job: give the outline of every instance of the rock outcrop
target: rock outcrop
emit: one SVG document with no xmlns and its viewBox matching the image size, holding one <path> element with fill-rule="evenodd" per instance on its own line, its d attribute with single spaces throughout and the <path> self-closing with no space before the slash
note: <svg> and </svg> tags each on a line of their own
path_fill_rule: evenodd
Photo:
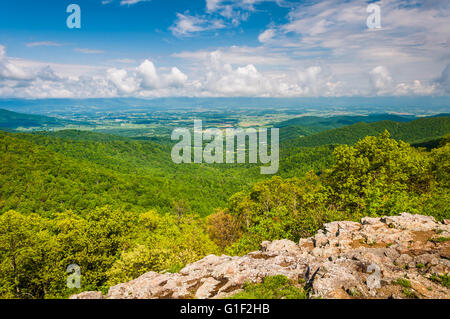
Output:
<svg viewBox="0 0 450 319">
<path fill-rule="evenodd" d="M 296 281 L 302 281 L 309 287 L 310 297 L 337 298 L 450 298 L 450 289 L 446 288 L 439 276 L 448 274 L 450 266 L 450 226 L 448 222 L 438 223 L 432 217 L 403 213 L 402 215 L 379 218 L 363 218 L 360 223 L 345 221 L 328 223 L 313 237 L 303 239 L 297 244 L 288 240 L 269 241 L 261 243 L 261 250 L 240 257 L 220 256 L 210 255 L 185 267 L 178 273 L 161 273 L 149 272 L 132 281 L 111 287 L 105 297 L 98 292 L 86 292 L 70 297 L 74 299 L 97 298 L 119 299 L 142 298 L 222 298 L 238 293 L 246 282 L 260 282 L 265 276 L 284 275 Z"/>
</svg>

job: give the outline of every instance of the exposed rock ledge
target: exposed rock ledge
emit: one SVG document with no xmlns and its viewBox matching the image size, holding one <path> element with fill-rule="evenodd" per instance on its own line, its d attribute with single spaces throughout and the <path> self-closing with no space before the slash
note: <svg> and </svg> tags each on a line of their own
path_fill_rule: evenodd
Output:
<svg viewBox="0 0 450 319">
<path fill-rule="evenodd" d="M 264 277 L 281 274 L 295 280 L 303 279 L 310 287 L 310 296 L 326 298 L 406 298 L 405 288 L 392 282 L 405 277 L 412 286 L 407 290 L 419 298 L 450 298 L 450 290 L 431 278 L 432 275 L 448 274 L 450 266 L 450 242 L 444 239 L 450 237 L 450 226 L 448 220 L 438 224 L 433 217 L 403 213 L 402 215 L 382 218 L 363 218 L 360 223 L 345 221 L 328 223 L 313 237 L 300 240 L 299 244 L 286 240 L 261 243 L 261 250 L 241 257 L 217 256 L 211 255 L 187 266 L 178 273 L 162 273 L 149 272 L 132 281 L 111 287 L 107 295 L 103 296 L 100 292 L 86 292 L 70 297 L 74 299 L 89 299 L 106 298 L 110 299 L 153 298 L 223 298 L 239 292 L 245 282 L 260 282 Z M 375 272 L 379 268 L 379 277 Z"/>
</svg>

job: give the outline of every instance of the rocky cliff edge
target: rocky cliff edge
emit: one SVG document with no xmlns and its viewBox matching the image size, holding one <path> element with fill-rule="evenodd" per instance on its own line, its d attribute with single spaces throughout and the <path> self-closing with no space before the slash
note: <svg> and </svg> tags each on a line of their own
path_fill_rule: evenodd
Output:
<svg viewBox="0 0 450 319">
<path fill-rule="evenodd" d="M 261 250 L 253 252 L 241 257 L 220 256 L 210 255 L 194 263 L 188 265 L 178 273 L 162 273 L 148 272 L 134 280 L 111 287 L 106 296 L 99 292 L 86 292 L 70 297 L 74 299 L 96 299 L 100 298 L 115 299 L 190 298 L 224 298 L 240 292 L 245 282 L 260 282 L 267 276 L 284 275 L 293 280 L 303 282 L 309 289 L 309 297 L 335 298 L 450 298 L 450 290 L 442 278 L 449 274 L 450 262 L 450 222 L 446 220 L 439 224 L 433 217 L 404 213 L 400 215 L 380 218 L 363 218 L 360 223 L 348 221 L 343 221 L 328 223 L 313 237 L 302 239 L 298 244 L 288 240 L 266 241 L 261 244 Z"/>
</svg>

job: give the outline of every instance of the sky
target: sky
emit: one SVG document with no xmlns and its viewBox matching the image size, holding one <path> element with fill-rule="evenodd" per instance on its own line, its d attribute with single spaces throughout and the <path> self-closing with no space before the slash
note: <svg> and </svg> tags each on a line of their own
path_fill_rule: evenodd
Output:
<svg viewBox="0 0 450 319">
<path fill-rule="evenodd" d="M 390 0 L 374 1 L 352 0 L 297 1 L 291 0 L 31 0 L 6 0 L 0 2 L 0 98 L 22 98 L 167 97 L 283 97 L 402 96 L 450 96 L 450 0 Z M 81 28 L 68 28 L 67 20 L 71 13 L 66 10 L 69 4 L 77 4 L 81 10 Z M 367 11 L 369 5 L 377 5 L 380 9 L 380 28 L 369 28 L 367 21 L 374 11 Z"/>
</svg>

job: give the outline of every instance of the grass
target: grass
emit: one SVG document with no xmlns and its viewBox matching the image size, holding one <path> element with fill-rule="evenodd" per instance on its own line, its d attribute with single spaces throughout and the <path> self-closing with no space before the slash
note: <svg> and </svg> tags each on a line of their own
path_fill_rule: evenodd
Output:
<svg viewBox="0 0 450 319">
<path fill-rule="evenodd" d="M 407 298 L 412 299 L 417 299 L 419 298 L 416 293 L 411 290 L 407 288 L 403 288 L 402 291 L 402 292 Z"/>
<path fill-rule="evenodd" d="M 308 291 L 301 287 L 296 286 L 296 283 L 284 276 L 280 275 L 272 276 L 264 278 L 263 282 L 255 284 L 253 283 L 246 283 L 243 288 L 243 291 L 236 294 L 230 297 L 230 299 L 308 299 Z"/>
<path fill-rule="evenodd" d="M 425 268 L 425 265 L 418 263 L 417 265 L 416 263 L 416 268 L 421 269 Z"/>
<path fill-rule="evenodd" d="M 400 285 L 401 286 L 405 288 L 411 288 L 412 286 L 410 281 L 404 278 L 398 278 L 397 280 L 393 281 L 392 280 L 392 284 Z"/>
<path fill-rule="evenodd" d="M 358 289 L 354 288 L 350 290 L 347 290 L 347 293 L 351 296 L 356 298 L 361 297 L 362 294 L 361 293 Z"/>
<path fill-rule="evenodd" d="M 175 265 L 171 265 L 166 271 L 169 273 L 177 273 L 186 266 L 183 264 L 173 264 Z"/>
<path fill-rule="evenodd" d="M 430 242 L 437 243 L 441 243 L 445 242 L 450 241 L 450 237 L 438 237 L 440 238 L 435 238 L 429 239 Z"/>
<path fill-rule="evenodd" d="M 438 283 L 447 288 L 450 288 L 450 278 L 449 274 L 439 275 L 437 275 L 433 274 L 429 279 L 434 282 Z"/>
<path fill-rule="evenodd" d="M 393 281 L 392 280 L 392 284 L 398 285 L 402 287 L 402 292 L 407 298 L 412 299 L 417 299 L 419 298 L 417 294 L 411 289 L 412 287 L 412 285 L 410 281 L 404 278 L 399 278 Z"/>
</svg>

